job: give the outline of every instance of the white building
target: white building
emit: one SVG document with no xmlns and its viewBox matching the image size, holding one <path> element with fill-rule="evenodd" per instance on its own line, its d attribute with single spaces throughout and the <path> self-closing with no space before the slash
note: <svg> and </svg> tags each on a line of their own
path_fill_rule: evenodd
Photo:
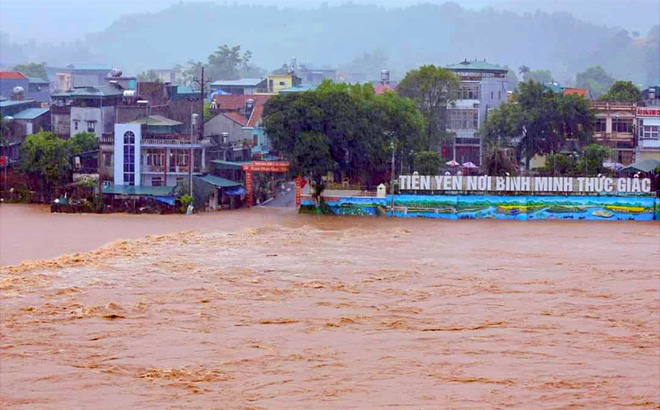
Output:
<svg viewBox="0 0 660 410">
<path fill-rule="evenodd" d="M 637 107 L 637 124 L 638 140 L 636 154 L 636 161 L 651 159 L 660 160 L 660 106 L 648 106 L 646 107 Z"/>
<path fill-rule="evenodd" d="M 190 177 L 191 151 L 192 147 L 192 175 L 200 175 L 204 173 L 205 153 L 205 148 L 199 140 L 191 141 L 191 136 L 182 129 L 183 123 L 172 120 L 157 115 L 153 115 L 133 122 L 115 125 L 114 140 L 114 185 L 151 186 L 176 186 L 179 181 L 187 181 Z"/>
<path fill-rule="evenodd" d="M 488 111 L 493 108 L 497 108 L 502 103 L 507 101 L 507 70 L 496 65 L 481 61 L 464 61 L 446 68 L 458 76 L 461 82 L 460 89 L 455 91 L 454 104 L 448 108 L 448 131 L 455 133 L 454 143 L 449 154 L 456 161 L 464 163 L 469 161 L 480 165 L 482 146 L 480 138 L 475 135 L 479 129 L 484 124 Z"/>
</svg>

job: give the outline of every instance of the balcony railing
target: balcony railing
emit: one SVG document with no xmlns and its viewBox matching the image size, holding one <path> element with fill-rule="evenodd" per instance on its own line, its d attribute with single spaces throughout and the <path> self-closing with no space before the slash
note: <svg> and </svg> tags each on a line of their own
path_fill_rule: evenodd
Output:
<svg viewBox="0 0 660 410">
<path fill-rule="evenodd" d="M 175 146 L 186 145 L 190 145 L 190 140 L 178 139 L 169 139 L 149 138 L 145 138 L 141 140 L 142 145 L 166 145 Z M 193 145 L 201 147 L 201 143 L 197 141 L 193 141 Z"/>
<path fill-rule="evenodd" d="M 622 109 L 629 109 L 634 110 L 637 106 L 637 102 L 613 101 L 591 101 L 591 107 L 597 109 L 615 109 L 613 108 Z"/>
</svg>

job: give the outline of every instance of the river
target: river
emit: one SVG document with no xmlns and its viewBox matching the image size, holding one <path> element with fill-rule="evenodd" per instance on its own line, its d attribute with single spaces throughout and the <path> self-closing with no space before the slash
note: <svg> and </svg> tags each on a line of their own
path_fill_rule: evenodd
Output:
<svg viewBox="0 0 660 410">
<path fill-rule="evenodd" d="M 513 221 L 481 220 L 452 221 L 302 216 L 289 209 L 268 208 L 212 213 L 197 216 L 53 215 L 38 206 L 2 205 L 0 209 L 1 300 L 0 407 L 12 409 L 115 408 L 166 409 L 417 408 L 511 408 L 515 409 L 596 408 L 657 408 L 660 404 L 660 226 L 657 222 Z"/>
</svg>

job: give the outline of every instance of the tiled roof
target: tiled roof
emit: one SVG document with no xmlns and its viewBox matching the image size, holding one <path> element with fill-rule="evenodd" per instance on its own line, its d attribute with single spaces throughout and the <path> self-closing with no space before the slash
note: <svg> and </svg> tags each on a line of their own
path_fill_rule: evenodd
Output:
<svg viewBox="0 0 660 410">
<path fill-rule="evenodd" d="M 225 112 L 221 114 L 233 121 L 242 126 L 246 126 L 247 119 L 237 111 L 228 111 L 230 112 Z"/>
<path fill-rule="evenodd" d="M 21 73 L 16 71 L 4 71 L 0 72 L 0 80 L 7 80 L 12 79 L 14 80 L 27 79 L 27 77 Z"/>
<path fill-rule="evenodd" d="M 49 112 L 49 108 L 28 108 L 12 116 L 16 120 L 31 120 Z"/>
<path fill-rule="evenodd" d="M 499 71 L 506 72 L 507 70 L 498 66 L 499 65 L 492 64 L 485 61 L 468 61 L 467 59 L 462 62 L 446 67 L 450 70 L 463 71 L 467 70 L 482 71 Z"/>
<path fill-rule="evenodd" d="M 585 89 L 577 88 L 565 88 L 563 92 L 564 95 L 577 95 L 581 97 L 585 97 L 588 90 L 589 89 L 583 88 Z"/>
<path fill-rule="evenodd" d="M 388 90 L 395 90 L 390 85 L 381 83 L 374 87 L 375 94 L 379 95 Z"/>
<path fill-rule="evenodd" d="M 259 84 L 265 80 L 261 78 L 242 78 L 244 79 L 232 80 L 221 80 L 211 83 L 211 86 L 255 86 Z"/>
<path fill-rule="evenodd" d="M 262 117 L 264 104 L 271 96 L 269 95 L 214 95 L 213 98 L 222 114 L 233 121 L 245 127 L 253 127 L 260 122 Z M 238 112 L 244 109 L 245 103 L 248 99 L 254 100 L 254 108 L 249 118 L 248 118 Z"/>
</svg>

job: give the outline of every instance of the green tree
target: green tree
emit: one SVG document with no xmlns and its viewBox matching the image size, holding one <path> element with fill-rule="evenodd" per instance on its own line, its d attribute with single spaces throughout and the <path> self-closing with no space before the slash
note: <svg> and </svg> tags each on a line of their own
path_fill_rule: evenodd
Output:
<svg viewBox="0 0 660 410">
<path fill-rule="evenodd" d="M 615 154 L 614 150 L 610 148 L 594 143 L 588 145 L 584 148 L 581 163 L 580 170 L 584 170 L 585 174 L 592 176 L 600 174 L 605 174 L 608 170 L 602 165 L 605 162 Z"/>
<path fill-rule="evenodd" d="M 516 171 L 517 173 L 516 156 L 512 148 L 507 148 L 494 145 L 490 145 L 484 154 L 484 162 L 483 167 L 487 174 L 493 176 L 498 176 L 513 175 Z"/>
<path fill-rule="evenodd" d="M 10 134 L 10 130 L 9 126 L 5 123 L 1 115 L 0 116 L 0 146 L 3 145 L 7 144 Z"/>
<path fill-rule="evenodd" d="M 137 76 L 138 81 L 145 82 L 160 82 L 160 77 L 159 79 L 158 75 L 155 70 L 151 69 L 141 73 Z"/>
<path fill-rule="evenodd" d="M 27 174 L 31 187 L 44 195 L 46 199 L 50 199 L 56 187 L 67 182 L 70 177 L 71 165 L 69 159 L 69 148 L 66 141 L 57 137 L 57 135 L 51 132 L 42 131 L 36 134 L 30 135 L 26 138 L 21 147 L 21 160 L 20 169 Z"/>
<path fill-rule="evenodd" d="M 209 75 L 216 80 L 231 80 L 238 79 L 242 70 L 249 68 L 249 63 L 252 57 L 252 53 L 248 51 L 241 53 L 241 46 L 237 45 L 232 47 L 225 45 L 219 46 L 217 50 L 208 56 L 208 62 L 207 66 Z"/>
<path fill-rule="evenodd" d="M 442 167 L 443 163 L 441 156 L 437 153 L 432 151 L 423 151 L 416 154 L 415 157 L 413 169 L 421 175 L 437 175 L 439 171 Z"/>
<path fill-rule="evenodd" d="M 334 170 L 337 164 L 330 151 L 331 144 L 327 137 L 320 132 L 300 132 L 295 141 L 290 157 L 290 168 L 293 173 L 300 175 L 306 175 L 310 176 L 315 188 L 314 194 L 318 200 L 325 187 L 323 177 L 330 171 Z"/>
<path fill-rule="evenodd" d="M 36 63 L 32 62 L 34 63 L 22 64 L 14 66 L 14 71 L 20 72 L 26 76 L 29 77 L 42 78 L 40 79 L 48 80 L 48 76 L 45 67 L 45 63 Z"/>
<path fill-rule="evenodd" d="M 86 132 L 82 132 L 74 135 L 73 137 L 66 141 L 68 148 L 70 156 L 81 154 L 80 153 L 92 151 L 98 149 L 98 141 L 94 133 Z"/>
<path fill-rule="evenodd" d="M 514 90 L 516 89 L 519 82 L 518 76 L 516 74 L 515 70 L 514 70 L 509 67 L 505 65 L 505 66 L 502 68 L 507 69 L 507 74 L 508 90 Z"/>
<path fill-rule="evenodd" d="M 591 66 L 584 72 L 576 74 L 576 87 L 583 88 L 587 88 L 590 92 L 593 98 L 598 98 L 608 90 L 614 84 L 615 80 L 613 77 L 606 73 L 602 67 L 598 66 Z"/>
<path fill-rule="evenodd" d="M 510 147 L 513 139 L 522 135 L 523 120 L 523 113 L 521 109 L 521 105 L 516 102 L 508 102 L 502 104 L 497 108 L 490 110 L 483 127 L 479 132 L 483 140 L 487 146 Z"/>
<path fill-rule="evenodd" d="M 397 86 L 397 91 L 400 95 L 412 99 L 426 120 L 426 140 L 425 149 L 430 150 L 437 150 L 443 142 L 450 138 L 446 130 L 447 126 L 447 106 L 454 100 L 453 91 L 460 87 L 460 81 L 458 77 L 448 70 L 431 65 L 425 65 L 417 69 L 409 71 Z"/>
<path fill-rule="evenodd" d="M 187 64 L 183 67 L 181 67 L 181 81 L 182 85 L 191 86 L 195 86 L 195 78 L 200 78 L 201 76 L 202 67 L 204 67 L 204 63 L 200 62 L 196 62 L 193 60 L 189 60 Z"/>
<path fill-rule="evenodd" d="M 547 83 L 551 83 L 553 80 L 551 72 L 548 70 L 539 69 L 541 70 L 531 70 L 526 72 L 523 76 L 523 80 L 526 81 L 532 80 L 543 84 Z"/>
<path fill-rule="evenodd" d="M 289 158 L 295 155 L 303 155 L 301 149 L 307 149 L 306 140 L 300 140 L 302 133 L 308 133 L 305 138 L 318 134 L 323 136 L 333 162 L 331 167 L 326 161 L 322 162 L 326 173 L 334 170 L 341 171 L 354 178 L 358 178 L 364 183 L 379 183 L 389 179 L 389 163 L 394 145 L 398 153 L 413 149 L 418 150 L 422 147 L 423 119 L 413 102 L 392 92 L 376 95 L 371 84 L 359 85 L 335 84 L 329 81 L 323 83 L 314 91 L 277 96 L 270 99 L 264 108 L 264 126 L 275 148 Z M 314 145 L 320 140 L 315 137 Z"/>
<path fill-rule="evenodd" d="M 641 95 L 640 91 L 632 82 L 628 81 L 616 81 L 609 90 L 608 92 L 600 96 L 599 100 L 604 101 L 624 101 L 637 102 L 641 100 Z"/>
<path fill-rule="evenodd" d="M 524 65 L 523 64 L 520 68 L 519 66 L 519 72 L 521 76 L 524 80 L 524 78 L 527 73 L 531 71 L 531 70 L 528 66 Z"/>
</svg>

